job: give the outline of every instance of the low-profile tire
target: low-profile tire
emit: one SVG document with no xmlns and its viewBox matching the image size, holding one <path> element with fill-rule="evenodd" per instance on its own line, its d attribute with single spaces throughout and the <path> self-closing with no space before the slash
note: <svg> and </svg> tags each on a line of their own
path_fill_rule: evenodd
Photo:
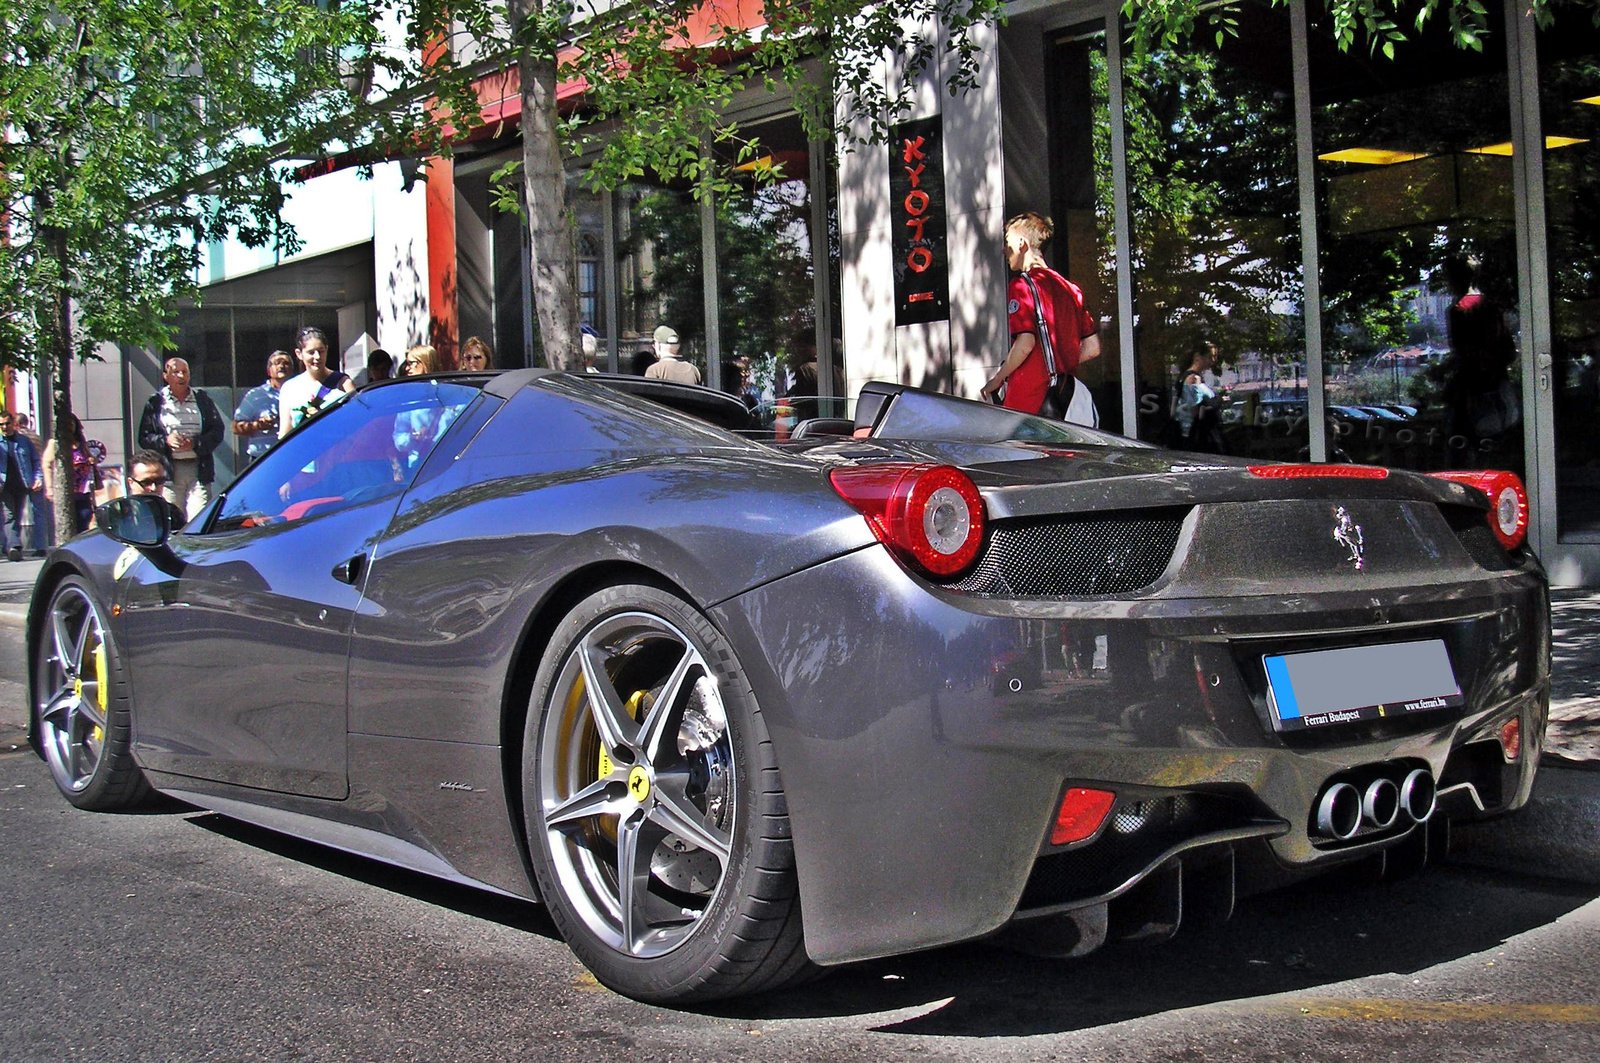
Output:
<svg viewBox="0 0 1600 1063">
<path fill-rule="evenodd" d="M 683 1004 L 770 990 L 814 973 L 805 951 L 786 803 L 772 746 L 751 688 L 727 641 L 710 621 L 684 600 L 652 586 L 622 585 L 599 590 L 578 604 L 560 623 L 541 661 L 531 695 L 524 745 L 523 795 L 530 850 L 540 891 L 569 946 L 604 985 L 640 1001 Z"/>
<path fill-rule="evenodd" d="M 71 575 L 53 589 L 46 614 L 32 650 L 33 710 L 40 744 L 53 781 L 71 804 L 92 811 L 113 811 L 134 807 L 149 800 L 152 790 L 133 757 L 130 697 L 120 656 L 93 588 L 85 580 Z"/>
</svg>

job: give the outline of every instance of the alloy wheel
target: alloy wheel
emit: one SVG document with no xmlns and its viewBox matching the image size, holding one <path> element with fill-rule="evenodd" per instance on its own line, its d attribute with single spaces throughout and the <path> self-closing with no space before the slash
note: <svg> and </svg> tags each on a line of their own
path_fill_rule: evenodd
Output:
<svg viewBox="0 0 1600 1063">
<path fill-rule="evenodd" d="M 68 583 L 59 588 L 51 602 L 41 653 L 37 709 L 41 741 L 54 778 L 63 791 L 82 792 L 92 783 L 106 750 L 107 718 L 106 705 L 110 695 L 103 617 L 95 603 L 81 587 Z"/>
<path fill-rule="evenodd" d="M 629 611 L 602 618 L 573 644 L 551 689 L 548 719 L 540 741 L 540 799 L 553 871 L 576 914 L 595 937 L 623 956 L 648 960 L 671 952 L 693 935 L 727 879 L 739 807 L 735 760 L 721 693 L 701 650 L 673 623 L 649 611 Z"/>
</svg>

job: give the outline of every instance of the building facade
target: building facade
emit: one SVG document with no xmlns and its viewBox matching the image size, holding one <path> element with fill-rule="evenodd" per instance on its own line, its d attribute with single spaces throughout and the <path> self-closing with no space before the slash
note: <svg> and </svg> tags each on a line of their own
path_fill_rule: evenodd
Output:
<svg viewBox="0 0 1600 1063">
<path fill-rule="evenodd" d="M 897 228 L 909 222 L 892 181 L 910 140 L 839 161 L 845 367 L 851 386 L 877 376 L 973 395 L 1006 351 L 1002 219 L 1028 209 L 1054 217 L 1052 264 L 1079 284 L 1101 325 L 1103 356 L 1081 369 L 1107 428 L 1160 443 L 1182 438 L 1173 416 L 1184 376 L 1210 343 L 1220 354 L 1208 380 L 1219 396 L 1212 450 L 1264 459 L 1368 462 L 1412 469 L 1508 468 L 1524 476 L 1531 494 L 1531 538 L 1560 585 L 1600 582 L 1600 447 L 1591 428 L 1600 391 L 1600 201 L 1600 38 L 1585 12 L 1557 10 L 1553 26 L 1541 30 L 1522 6 L 1489 3 L 1491 32 L 1481 52 L 1458 49 L 1441 23 L 1401 44 L 1392 62 L 1358 45 L 1342 53 L 1315 5 L 1248 2 L 1232 7 L 1220 40 L 1209 25 L 1180 47 L 1138 56 L 1128 45 L 1119 4 L 1017 0 L 989 50 L 979 91 L 952 99 L 930 76 L 914 119 L 936 119 L 943 139 L 943 204 L 950 299 L 946 318 L 907 320 Z"/>
<path fill-rule="evenodd" d="M 1401 44 L 1394 60 L 1337 50 L 1319 9 L 1245 0 L 1220 39 L 1208 28 L 1177 49 L 1135 55 L 1115 0 L 1015 0 L 1007 25 L 988 31 L 977 90 L 952 97 L 932 70 L 890 142 L 851 148 L 808 141 L 787 98 L 752 90 L 733 115 L 759 137 L 778 176 L 711 201 L 664 182 L 593 192 L 576 165 L 570 185 L 581 318 L 598 336 L 598 368 L 632 371 L 658 324 L 671 326 L 704 380 L 775 416 L 843 411 L 866 379 L 890 379 L 974 397 L 1008 348 L 1003 220 L 1026 209 L 1052 216 L 1056 234 L 1046 258 L 1080 285 L 1101 326 L 1102 356 L 1081 369 L 1107 428 L 1156 442 L 1175 442 L 1182 379 L 1208 344 L 1216 346 L 1213 450 L 1261 459 L 1371 462 L 1412 469 L 1511 468 L 1529 483 L 1532 540 L 1560 584 L 1600 583 L 1600 443 L 1591 431 L 1600 386 L 1600 36 L 1582 11 L 1559 11 L 1543 30 L 1519 6 L 1489 3 L 1491 32 L 1480 53 L 1456 48 L 1441 23 Z M 489 176 L 516 152 L 514 91 L 485 99 L 491 126 L 444 163 L 380 165 L 369 181 L 343 170 L 305 182 L 291 203 L 305 248 L 290 259 L 212 248 L 204 304 L 186 311 L 180 350 L 221 405 L 260 380 L 265 358 L 302 324 L 320 324 L 345 352 L 431 341 L 448 351 L 469 334 L 488 339 L 500 367 L 540 363 L 520 221 L 496 207 Z M 138 409 L 160 381 L 155 357 L 131 351 L 120 362 L 119 417 Z M 899 78 L 896 56 L 885 57 L 883 78 Z"/>
</svg>

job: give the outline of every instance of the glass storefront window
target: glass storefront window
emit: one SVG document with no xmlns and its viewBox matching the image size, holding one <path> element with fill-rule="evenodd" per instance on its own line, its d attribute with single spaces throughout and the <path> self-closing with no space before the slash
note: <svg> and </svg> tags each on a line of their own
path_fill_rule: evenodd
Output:
<svg viewBox="0 0 1600 1063">
<path fill-rule="evenodd" d="M 1044 253 L 1051 266 L 1081 288 L 1086 311 L 1101 322 L 1099 358 L 1081 363 L 1075 374 L 1092 392 L 1103 428 L 1121 433 L 1123 412 L 1120 344 L 1113 314 L 1116 299 L 1114 186 L 1110 135 L 1109 74 L 1103 29 L 1074 30 L 1053 43 L 1046 63 L 1052 182 L 1048 211 L 1056 230 Z"/>
<path fill-rule="evenodd" d="M 1237 8 L 1237 35 L 1197 33 L 1179 48 L 1155 52 L 1145 59 L 1126 53 L 1123 66 L 1129 199 L 1132 233 L 1139 438 L 1190 450 L 1283 460 L 1305 459 L 1309 449 L 1293 85 L 1287 13 L 1262 1 Z"/>
<path fill-rule="evenodd" d="M 845 395 L 843 368 L 835 358 L 819 358 L 816 295 L 816 243 L 810 150 L 799 119 L 792 117 L 751 127 L 760 145 L 759 156 L 734 171 L 750 175 L 735 192 L 719 196 L 715 205 L 719 338 L 721 351 L 720 384 L 724 391 L 742 396 L 750 409 L 776 417 L 781 399 L 794 419 L 842 414 L 842 404 L 827 399 Z M 770 167 L 772 179 L 757 179 L 756 171 Z"/>
<path fill-rule="evenodd" d="M 1338 53 L 1326 22 L 1312 21 L 1309 42 L 1323 315 L 1323 341 L 1329 458 L 1418 469 L 1501 468 L 1523 473 L 1522 391 L 1516 341 L 1519 329 L 1511 128 L 1504 33 L 1490 33 L 1481 54 L 1457 48 L 1440 19 L 1399 46 L 1395 62 L 1371 63 L 1360 49 Z M 1489 26 L 1503 25 L 1498 3 L 1490 3 Z"/>
<path fill-rule="evenodd" d="M 588 187 L 579 175 L 571 175 L 567 183 L 568 206 L 574 220 L 576 279 L 580 329 L 588 327 L 597 337 L 594 367 L 600 371 L 615 371 L 610 355 L 610 336 L 607 312 L 607 292 L 605 258 L 605 195 Z M 624 355 L 623 369 L 633 352 L 630 348 Z"/>
<path fill-rule="evenodd" d="M 631 185 L 613 193 L 616 216 L 619 304 L 619 370 L 641 375 L 654 360 L 653 331 L 663 323 L 676 331 L 680 339 L 680 357 L 697 367 L 705 380 L 706 356 L 701 205 L 689 192 L 659 186 Z"/>
<path fill-rule="evenodd" d="M 1600 436 L 1594 428 L 1600 416 L 1600 34 L 1585 11 L 1557 9 L 1555 26 L 1539 34 L 1540 104 L 1545 145 L 1543 161 L 1551 325 L 1551 387 L 1554 403 L 1554 421 L 1557 540 L 1572 543 L 1600 543 Z"/>
</svg>

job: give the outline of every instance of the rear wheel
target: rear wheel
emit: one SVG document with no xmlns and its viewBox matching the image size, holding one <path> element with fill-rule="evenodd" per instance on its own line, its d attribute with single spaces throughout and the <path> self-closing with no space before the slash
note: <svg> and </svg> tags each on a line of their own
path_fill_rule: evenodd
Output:
<svg viewBox="0 0 1600 1063">
<path fill-rule="evenodd" d="M 77 576 L 63 580 L 52 593 L 45 622 L 34 647 L 34 710 L 40 742 L 54 782 L 71 803 L 86 810 L 107 811 L 131 807 L 149 798 L 151 789 L 133 758 L 129 698 L 118 655 L 92 588 Z"/>
<path fill-rule="evenodd" d="M 610 587 L 583 600 L 563 621 L 543 659 L 534 686 L 525 739 L 524 802 L 538 886 L 569 944 L 603 984 L 636 999 L 659 1002 L 700 1001 L 775 988 L 812 971 L 804 950 L 785 800 L 773 751 L 749 684 L 722 634 L 687 602 L 651 586 Z"/>
</svg>

